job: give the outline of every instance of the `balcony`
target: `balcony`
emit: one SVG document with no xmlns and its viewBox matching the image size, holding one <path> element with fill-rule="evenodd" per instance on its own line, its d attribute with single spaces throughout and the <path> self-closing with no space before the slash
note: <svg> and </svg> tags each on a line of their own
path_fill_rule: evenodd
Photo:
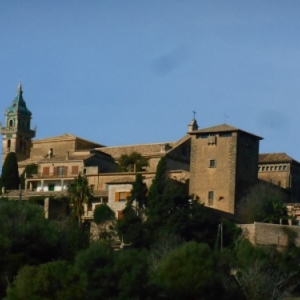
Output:
<svg viewBox="0 0 300 300">
<path fill-rule="evenodd" d="M 52 174 L 54 173 L 46 175 L 41 173 L 37 173 L 39 174 L 35 174 L 29 175 L 28 174 L 27 179 L 59 179 L 73 179 L 79 175 L 77 174 Z"/>
</svg>

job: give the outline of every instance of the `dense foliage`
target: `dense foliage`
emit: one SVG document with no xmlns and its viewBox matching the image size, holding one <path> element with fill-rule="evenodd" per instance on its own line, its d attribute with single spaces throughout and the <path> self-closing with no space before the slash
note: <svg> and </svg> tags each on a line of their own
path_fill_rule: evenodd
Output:
<svg viewBox="0 0 300 300">
<path fill-rule="evenodd" d="M 88 181 L 86 177 L 80 174 L 75 178 L 74 182 L 69 185 L 68 190 L 68 194 L 70 198 L 71 202 L 73 216 L 76 218 L 80 227 L 82 226 L 82 216 L 84 212 L 84 204 L 89 204 L 92 194 L 91 188 L 89 186 Z"/>
<path fill-rule="evenodd" d="M 188 195 L 186 187 L 169 180 L 167 176 L 166 160 L 162 159 L 158 166 L 157 172 L 148 194 L 141 176 L 137 176 L 131 195 L 123 212 L 123 219 L 115 222 L 110 208 L 104 204 L 97 207 L 94 217 L 99 226 L 105 224 L 116 225 L 114 229 L 126 246 L 115 251 L 112 246 L 112 241 L 99 236 L 98 240 L 89 241 L 84 226 L 78 226 L 78 221 L 71 218 L 67 221 L 52 221 L 44 218 L 43 207 L 39 205 L 40 201 L 27 202 L 0 200 L 0 297 L 8 300 L 23 299 L 73 299 L 150 300 L 154 299 L 175 300 L 187 299 L 194 300 L 205 300 L 214 299 L 227 300 L 282 299 L 294 294 L 299 295 L 300 250 L 295 244 L 295 234 L 287 228 L 286 232 L 289 238 L 289 245 L 279 253 L 274 246 L 262 247 L 253 246 L 246 238 L 240 238 L 240 229 L 230 221 L 216 217 L 212 212 Z M 81 176 L 74 191 L 72 203 L 82 205 L 90 195 L 84 180 Z M 274 216 L 274 211 L 268 210 L 267 216 Z"/>
<path fill-rule="evenodd" d="M 23 190 L 25 187 L 25 183 L 26 177 L 30 177 L 35 174 L 37 174 L 38 170 L 38 166 L 35 164 L 30 164 L 26 166 L 20 177 L 20 183 Z"/>
<path fill-rule="evenodd" d="M 12 190 L 19 189 L 20 178 L 19 177 L 17 159 L 16 155 L 14 152 L 10 152 L 6 157 L 2 168 L 1 181 L 1 185 L 7 190 Z"/>
<path fill-rule="evenodd" d="M 239 219 L 246 223 L 261 222 L 276 223 L 278 224 L 287 220 L 286 204 L 288 197 L 285 191 L 273 185 L 266 183 L 260 183 L 249 189 L 247 193 L 241 200 L 238 207 L 238 213 Z"/>
</svg>

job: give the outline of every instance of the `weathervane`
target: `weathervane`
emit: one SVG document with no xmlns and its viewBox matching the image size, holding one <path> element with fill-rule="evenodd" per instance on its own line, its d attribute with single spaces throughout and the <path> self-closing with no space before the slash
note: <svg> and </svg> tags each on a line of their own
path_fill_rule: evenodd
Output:
<svg viewBox="0 0 300 300">
<path fill-rule="evenodd" d="M 193 115 L 193 119 L 195 119 L 196 111 L 194 111 L 196 110 L 192 111 Z"/>
</svg>

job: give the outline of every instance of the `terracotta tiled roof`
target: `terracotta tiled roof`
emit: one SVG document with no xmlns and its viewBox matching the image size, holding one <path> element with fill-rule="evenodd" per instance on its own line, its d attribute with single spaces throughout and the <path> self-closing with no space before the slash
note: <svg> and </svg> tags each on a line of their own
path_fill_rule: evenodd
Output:
<svg viewBox="0 0 300 300">
<path fill-rule="evenodd" d="M 68 133 L 64 133 L 64 134 L 57 136 L 50 137 L 46 138 L 38 139 L 34 140 L 33 143 L 39 143 L 52 142 L 57 141 L 74 140 L 76 139 L 81 140 L 95 145 L 95 147 L 104 147 L 104 145 L 91 141 L 87 140 L 82 138 Z"/>
<path fill-rule="evenodd" d="M 137 152 L 143 155 L 143 156 L 147 156 L 160 154 L 162 153 L 161 148 L 162 146 L 167 145 L 172 149 L 174 144 L 173 142 L 171 143 L 164 143 L 144 144 L 139 144 L 124 146 L 108 147 L 104 147 L 96 150 L 99 150 L 110 155 L 115 158 L 119 158 L 121 155 L 125 154 L 129 155 L 133 152 Z"/>
<path fill-rule="evenodd" d="M 227 132 L 238 132 L 236 131 L 244 132 L 253 136 L 255 136 L 260 139 L 262 139 L 262 137 L 258 136 L 240 129 L 227 124 L 222 124 L 220 125 L 214 126 L 197 130 L 190 132 L 190 134 L 205 133 L 210 133 Z"/>
<path fill-rule="evenodd" d="M 291 157 L 289 156 L 285 153 L 266 153 L 264 154 L 259 154 L 259 163 L 272 163 L 289 162 L 294 162 L 299 163 Z"/>
</svg>

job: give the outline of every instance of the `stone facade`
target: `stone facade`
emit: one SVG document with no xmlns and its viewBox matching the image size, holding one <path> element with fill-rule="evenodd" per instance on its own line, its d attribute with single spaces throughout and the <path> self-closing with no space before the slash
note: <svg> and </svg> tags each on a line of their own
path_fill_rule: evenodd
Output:
<svg viewBox="0 0 300 300">
<path fill-rule="evenodd" d="M 290 198 L 290 202 L 300 202 L 300 163 L 284 153 L 268 153 L 259 155 L 259 160 L 258 177 L 262 180 L 271 183 L 280 187 L 288 191 Z"/>
<path fill-rule="evenodd" d="M 31 141 L 35 134 L 35 130 L 30 129 L 31 123 L 31 112 L 27 109 L 26 104 L 24 100 L 22 95 L 23 93 L 21 84 L 19 84 L 16 97 L 13 101 L 11 106 L 6 109 L 5 116 L 6 118 L 4 127 L 1 127 L 2 141 L 2 165 L 4 162 L 6 157 L 9 152 L 15 152 L 17 157 L 18 161 L 26 160 L 30 155 Z"/>
<path fill-rule="evenodd" d="M 268 246 L 273 245 L 280 249 L 281 249 L 287 246 L 289 241 L 289 237 L 295 236 L 294 242 L 299 248 L 300 244 L 300 227 L 298 226 L 281 225 L 277 224 L 260 223 L 254 222 L 254 224 L 243 224 L 238 226 L 242 229 L 243 236 L 247 238 L 253 245 L 264 246 Z"/>
<path fill-rule="evenodd" d="M 245 189 L 257 182 L 257 172 L 259 143 L 260 137 L 243 131 L 225 124 L 208 128 L 189 132 L 192 138 L 191 143 L 190 183 L 189 188 L 190 193 L 196 196 L 204 204 L 212 208 L 234 214 L 236 203 L 243 194 Z"/>
</svg>

